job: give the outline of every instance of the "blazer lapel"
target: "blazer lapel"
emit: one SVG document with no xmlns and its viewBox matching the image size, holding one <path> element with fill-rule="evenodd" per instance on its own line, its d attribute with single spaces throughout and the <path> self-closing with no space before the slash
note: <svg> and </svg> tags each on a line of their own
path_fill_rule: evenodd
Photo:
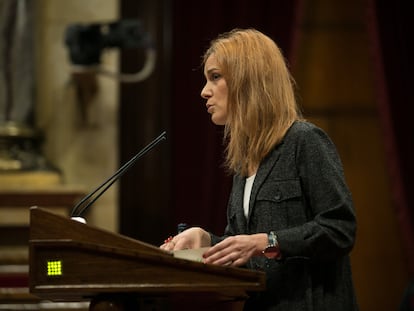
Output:
<svg viewBox="0 0 414 311">
<path fill-rule="evenodd" d="M 234 180 L 234 186 L 233 184 L 234 194 L 233 192 L 234 198 L 234 204 L 236 207 L 235 211 L 236 223 L 240 226 L 239 229 L 241 233 L 246 232 L 247 224 L 246 218 L 244 214 L 243 202 L 244 192 L 245 182 L 245 178 L 243 178 L 238 175 Z"/>
<path fill-rule="evenodd" d="M 279 158 L 280 154 L 280 145 L 274 149 L 264 160 L 260 165 L 256 174 L 251 193 L 250 197 L 249 206 L 249 210 L 247 222 L 248 223 L 250 219 L 251 214 L 255 206 L 256 197 L 259 190 Z"/>
</svg>

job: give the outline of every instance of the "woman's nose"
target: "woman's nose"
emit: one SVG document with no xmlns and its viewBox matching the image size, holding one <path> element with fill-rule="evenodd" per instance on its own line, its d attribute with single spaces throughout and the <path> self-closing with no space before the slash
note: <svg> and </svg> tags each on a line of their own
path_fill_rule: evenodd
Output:
<svg viewBox="0 0 414 311">
<path fill-rule="evenodd" d="M 211 91 L 208 90 L 207 85 L 208 84 L 206 84 L 201 91 L 200 95 L 201 95 L 202 98 L 207 99 L 210 97 L 211 97 Z"/>
</svg>

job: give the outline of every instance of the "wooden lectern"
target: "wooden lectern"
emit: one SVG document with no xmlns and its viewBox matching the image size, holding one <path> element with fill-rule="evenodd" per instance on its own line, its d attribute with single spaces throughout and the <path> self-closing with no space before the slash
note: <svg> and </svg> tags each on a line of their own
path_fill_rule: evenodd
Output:
<svg viewBox="0 0 414 311">
<path fill-rule="evenodd" d="M 124 236 L 74 221 L 33 206 L 30 210 L 29 271 L 29 284 L 31 293 L 44 299 L 55 301 L 91 301 L 89 310 L 141 310 L 149 300 L 158 305 L 156 311 L 164 306 L 165 310 L 236 310 L 248 296 L 248 292 L 261 291 L 265 289 L 265 273 L 245 269 L 202 264 L 203 263 L 176 258 L 171 254 L 152 245 Z"/>
</svg>

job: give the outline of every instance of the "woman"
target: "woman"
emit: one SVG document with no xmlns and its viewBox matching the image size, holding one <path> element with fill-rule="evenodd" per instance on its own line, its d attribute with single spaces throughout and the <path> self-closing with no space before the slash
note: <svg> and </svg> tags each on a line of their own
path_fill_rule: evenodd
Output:
<svg viewBox="0 0 414 311">
<path fill-rule="evenodd" d="M 269 37 L 253 29 L 237 29 L 221 35 L 211 43 L 203 58 L 204 72 L 207 81 L 201 93 L 213 123 L 224 126 L 227 167 L 234 175 L 227 213 L 227 224 L 224 236 L 218 237 L 198 227 L 190 228 L 168 240 L 160 247 L 167 250 L 213 246 L 202 255 L 206 264 L 241 266 L 266 272 L 267 288 L 265 292 L 252 295 L 245 304 L 245 310 L 357 310 L 348 255 L 355 242 L 356 222 L 351 195 L 345 182 L 342 165 L 332 141 L 321 129 L 301 118 L 295 99 L 293 81 L 279 49 Z"/>
</svg>

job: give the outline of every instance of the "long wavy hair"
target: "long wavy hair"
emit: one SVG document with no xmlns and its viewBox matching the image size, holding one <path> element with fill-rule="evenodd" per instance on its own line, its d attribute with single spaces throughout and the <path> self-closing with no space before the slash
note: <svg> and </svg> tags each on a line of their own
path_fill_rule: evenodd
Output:
<svg viewBox="0 0 414 311">
<path fill-rule="evenodd" d="M 288 69 L 284 58 L 280 50 L 273 40 L 264 34 L 254 29 L 236 29 L 222 34 L 212 41 L 210 46 L 203 56 L 203 65 L 212 53 L 221 67 L 221 72 L 227 84 L 228 90 L 228 101 L 227 105 L 228 114 L 224 132 L 224 141 L 226 145 L 226 165 L 230 172 L 246 176 L 253 170 L 257 169 L 261 162 L 282 139 L 289 128 L 295 120 L 301 119 L 301 115 L 295 98 L 294 81 Z"/>
</svg>

